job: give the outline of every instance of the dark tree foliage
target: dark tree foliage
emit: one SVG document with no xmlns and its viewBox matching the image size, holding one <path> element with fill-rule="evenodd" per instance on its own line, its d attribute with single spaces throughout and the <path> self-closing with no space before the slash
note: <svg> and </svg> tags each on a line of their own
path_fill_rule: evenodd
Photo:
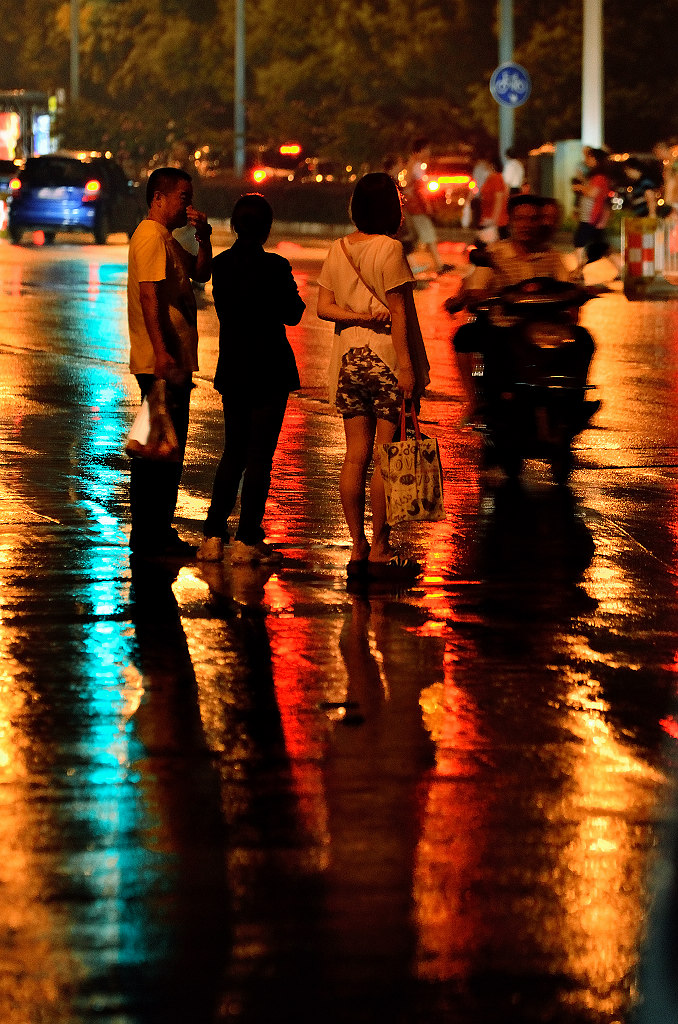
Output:
<svg viewBox="0 0 678 1024">
<path fill-rule="evenodd" d="M 374 165 L 387 153 L 403 153 L 414 135 L 427 134 L 441 146 L 484 145 L 497 131 L 497 109 L 486 85 L 497 62 L 494 0 L 275 0 L 247 0 L 247 98 L 249 142 L 262 145 L 296 139 L 311 153 Z M 59 123 L 64 145 L 110 148 L 141 166 L 153 159 L 185 159 L 194 148 L 207 144 L 229 156 L 232 145 L 234 0 L 80 0 L 81 102 L 62 111 Z M 651 0 L 641 6 L 628 0 L 607 0 L 605 7 L 606 111 L 607 141 L 614 149 L 647 149 L 659 138 L 678 136 L 678 78 L 674 70 L 678 16 L 678 0 Z M 547 9 L 533 0 L 516 0 L 516 56 L 533 75 L 533 96 L 516 114 L 517 135 L 526 147 L 580 135 L 582 0 L 567 0 Z M 0 27 L 0 88 L 65 89 L 69 88 L 69 0 L 23 0 L 20 18 L 8 18 Z"/>
<path fill-rule="evenodd" d="M 649 151 L 657 140 L 678 137 L 678 79 L 675 68 L 675 55 L 678 42 L 678 0 L 651 0 L 641 5 L 631 0 L 605 0 L 604 11 L 605 142 L 614 150 Z M 527 27 L 524 16 L 520 19 L 525 34 L 517 49 L 516 58 L 529 69 L 533 80 L 533 93 L 527 104 L 517 112 L 517 130 L 527 144 L 533 145 L 564 138 L 579 138 L 581 130 L 582 32 L 582 2 L 568 1 L 550 9 Z M 528 6 L 524 1 L 520 8 L 524 15 Z"/>
</svg>

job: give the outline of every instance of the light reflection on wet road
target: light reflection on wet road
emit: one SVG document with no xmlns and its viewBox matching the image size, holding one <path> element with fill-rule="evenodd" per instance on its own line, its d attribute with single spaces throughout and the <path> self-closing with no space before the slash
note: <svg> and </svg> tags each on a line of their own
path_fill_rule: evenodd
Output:
<svg viewBox="0 0 678 1024">
<path fill-rule="evenodd" d="M 291 333 L 304 385 L 290 406 L 277 458 L 267 521 L 268 536 L 286 552 L 277 572 L 198 565 L 130 573 L 126 550 L 126 461 L 120 451 L 137 400 L 125 364 L 125 247 L 0 248 L 0 428 L 4 466 L 0 484 L 0 918 L 0 1006 L 3 1024 L 93 1024 L 327 1022 L 612 1024 L 626 1019 L 633 989 L 655 831 L 678 732 L 672 701 L 676 668 L 676 306 L 629 303 L 618 293 L 589 304 L 584 315 L 599 344 L 592 375 L 605 402 L 594 429 L 581 435 L 571 496 L 552 488 L 543 467 L 531 466 L 522 493 L 481 486 L 477 474 L 478 438 L 457 428 L 461 397 L 440 304 L 458 284 L 453 276 L 416 295 L 434 372 L 422 415 L 428 432 L 439 438 L 446 472 L 447 520 L 402 533 L 402 542 L 427 566 L 424 580 L 409 592 L 347 593 L 343 571 L 349 548 L 336 488 L 343 432 L 322 399 L 330 331 L 313 316 L 319 252 L 284 243 L 309 309 Z M 199 311 L 202 353 L 179 516 L 184 534 L 198 536 L 219 451 L 221 415 L 209 378 L 216 361 L 216 321 L 208 294 Z"/>
</svg>

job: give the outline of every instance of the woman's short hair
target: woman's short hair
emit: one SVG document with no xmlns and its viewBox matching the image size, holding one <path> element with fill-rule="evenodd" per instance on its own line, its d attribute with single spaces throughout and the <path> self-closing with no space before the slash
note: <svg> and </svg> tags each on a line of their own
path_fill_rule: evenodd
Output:
<svg viewBox="0 0 678 1024">
<path fill-rule="evenodd" d="M 393 178 L 381 171 L 367 174 L 357 182 L 351 199 L 350 210 L 351 218 L 357 229 L 367 234 L 396 235 L 402 222 L 402 206 L 400 192 Z"/>
<path fill-rule="evenodd" d="M 231 229 L 242 239 L 264 243 L 268 237 L 273 223 L 273 211 L 271 206 L 264 196 L 258 193 L 247 193 L 238 199 L 233 209 L 231 217 Z"/>
</svg>

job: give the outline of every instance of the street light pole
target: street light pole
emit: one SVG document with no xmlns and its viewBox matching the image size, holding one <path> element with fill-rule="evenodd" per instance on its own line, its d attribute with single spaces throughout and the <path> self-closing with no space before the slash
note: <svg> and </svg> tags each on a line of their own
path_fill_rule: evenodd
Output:
<svg viewBox="0 0 678 1024">
<path fill-rule="evenodd" d="M 78 101 L 79 95 L 79 0 L 70 0 L 70 100 L 72 104 Z"/>
<path fill-rule="evenodd" d="M 601 148 L 604 142 L 603 58 L 603 0 L 583 0 L 582 90 L 582 105 L 581 124 L 582 142 L 595 148 Z"/>
<path fill-rule="evenodd" d="M 234 172 L 237 177 L 243 178 L 245 169 L 246 129 L 245 94 L 245 0 L 235 0 L 235 41 L 234 64 Z"/>
</svg>

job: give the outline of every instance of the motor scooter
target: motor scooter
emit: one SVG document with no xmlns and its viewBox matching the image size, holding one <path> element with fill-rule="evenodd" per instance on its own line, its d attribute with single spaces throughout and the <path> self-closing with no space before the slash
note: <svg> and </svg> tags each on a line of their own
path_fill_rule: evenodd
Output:
<svg viewBox="0 0 678 1024">
<path fill-rule="evenodd" d="M 476 306 L 477 325 L 487 341 L 482 347 L 482 372 L 478 379 L 481 415 L 477 426 L 484 438 L 484 462 L 486 466 L 499 465 L 509 477 L 519 477 L 526 459 L 536 458 L 548 461 L 555 482 L 562 485 L 568 482 L 573 466 L 572 441 L 588 424 L 590 417 L 601 403 L 587 398 L 594 388 L 587 383 L 587 372 L 594 346 L 592 336 L 577 321 L 580 308 L 592 298 L 606 290 L 548 278 L 534 278 L 507 289 Z M 507 326 L 495 327 L 496 321 Z"/>
</svg>

